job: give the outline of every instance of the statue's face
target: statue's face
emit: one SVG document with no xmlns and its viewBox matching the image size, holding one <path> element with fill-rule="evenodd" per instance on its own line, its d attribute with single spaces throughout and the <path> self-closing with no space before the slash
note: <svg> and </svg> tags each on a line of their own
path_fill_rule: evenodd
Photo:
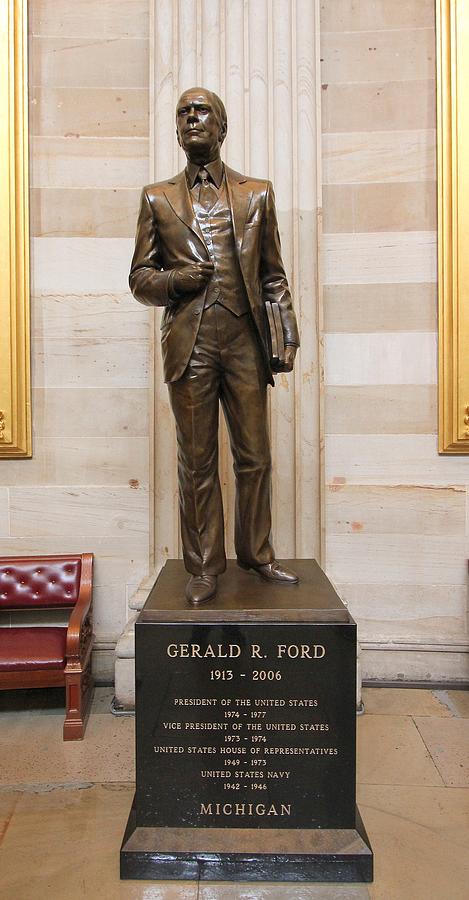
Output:
<svg viewBox="0 0 469 900">
<path fill-rule="evenodd" d="M 178 141 L 189 159 L 200 163 L 209 162 L 218 157 L 220 148 L 226 133 L 226 128 L 220 121 L 212 102 L 210 93 L 200 89 L 192 89 L 182 94 L 177 107 L 177 133 Z"/>
</svg>

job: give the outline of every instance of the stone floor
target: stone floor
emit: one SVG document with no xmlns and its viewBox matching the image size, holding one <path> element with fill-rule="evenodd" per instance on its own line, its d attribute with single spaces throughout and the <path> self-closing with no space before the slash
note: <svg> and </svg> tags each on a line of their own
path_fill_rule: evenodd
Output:
<svg viewBox="0 0 469 900">
<path fill-rule="evenodd" d="M 358 802 L 375 854 L 375 880 L 373 885 L 245 884 L 174 882 L 119 882 L 119 848 L 133 793 L 134 718 L 116 718 L 109 713 L 112 689 L 100 688 L 95 693 L 93 708 L 84 742 L 63 743 L 61 735 L 63 716 L 60 691 L 0 693 L 0 895 L 3 900 L 80 900 L 141 900 L 263 900 L 437 900 L 469 900 L 469 692 L 398 689 L 368 689 L 364 691 L 366 714 L 358 719 Z"/>
</svg>

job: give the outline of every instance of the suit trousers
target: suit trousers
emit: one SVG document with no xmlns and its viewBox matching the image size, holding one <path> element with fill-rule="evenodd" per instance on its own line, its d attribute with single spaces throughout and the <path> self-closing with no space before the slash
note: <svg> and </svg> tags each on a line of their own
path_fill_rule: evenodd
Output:
<svg viewBox="0 0 469 900">
<path fill-rule="evenodd" d="M 199 331 L 189 363 L 182 377 L 168 385 L 171 405 L 175 417 L 177 434 L 180 519 L 184 560 L 187 571 L 193 574 L 220 575 L 226 568 L 222 498 L 218 474 L 218 432 L 219 404 L 221 400 L 229 434 L 236 482 L 235 527 L 235 546 L 238 559 L 245 564 L 256 566 L 272 562 L 274 554 L 270 541 L 271 521 L 270 491 L 271 483 L 271 459 L 267 420 L 267 373 L 250 314 L 236 316 L 217 302 L 203 312 Z"/>
</svg>

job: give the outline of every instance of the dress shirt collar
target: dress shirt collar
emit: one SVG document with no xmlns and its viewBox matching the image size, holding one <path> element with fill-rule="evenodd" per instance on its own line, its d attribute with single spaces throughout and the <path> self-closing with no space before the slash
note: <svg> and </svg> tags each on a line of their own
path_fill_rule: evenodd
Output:
<svg viewBox="0 0 469 900">
<path fill-rule="evenodd" d="M 195 186 L 200 169 L 205 168 L 216 186 L 219 189 L 222 182 L 224 174 L 224 166 L 220 156 L 217 159 L 203 166 L 187 161 L 186 170 L 189 186 L 191 188 Z"/>
</svg>

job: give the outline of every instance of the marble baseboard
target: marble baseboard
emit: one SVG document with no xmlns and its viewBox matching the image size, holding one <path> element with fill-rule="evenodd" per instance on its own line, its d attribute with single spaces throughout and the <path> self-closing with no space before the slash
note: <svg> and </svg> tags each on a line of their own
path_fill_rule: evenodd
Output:
<svg viewBox="0 0 469 900">
<path fill-rule="evenodd" d="M 459 650 L 452 651 L 432 649 L 423 647 L 419 649 L 390 649 L 385 646 L 378 649 L 375 644 L 372 649 L 367 646 L 362 647 L 362 676 L 364 681 L 382 681 L 395 683 L 396 687 L 407 682 L 421 682 L 426 685 L 433 683 L 439 684 L 446 683 L 467 686 L 469 681 L 469 654 L 467 649 L 463 651 Z"/>
</svg>

